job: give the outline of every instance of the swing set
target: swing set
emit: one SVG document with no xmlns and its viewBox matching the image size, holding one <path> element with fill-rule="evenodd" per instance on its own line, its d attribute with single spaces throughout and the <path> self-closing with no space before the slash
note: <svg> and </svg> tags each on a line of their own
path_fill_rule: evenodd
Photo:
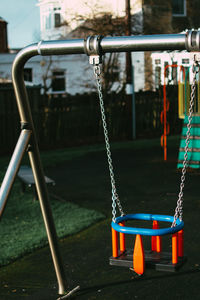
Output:
<svg viewBox="0 0 200 300">
<path fill-rule="evenodd" d="M 181 91 L 180 87 L 182 87 L 181 76 L 181 72 L 183 73 L 183 77 L 185 80 L 185 70 L 183 66 L 179 66 L 177 64 L 173 64 L 171 65 L 166 65 L 164 69 L 164 76 L 163 95 L 163 109 L 161 112 L 160 118 L 161 120 L 161 124 L 163 124 L 163 133 L 161 137 L 161 147 L 163 147 L 164 155 L 164 159 L 166 162 L 167 158 L 167 135 L 168 135 L 170 131 L 170 127 L 168 122 L 167 121 L 167 113 L 169 110 L 169 108 L 170 104 L 168 99 L 167 98 L 167 93 L 166 88 L 167 84 L 166 83 L 167 73 L 169 68 L 174 68 L 178 69 L 180 67 L 180 71 L 178 83 L 178 92 Z M 181 104 L 181 99 L 178 98 L 179 102 L 178 100 L 179 107 Z"/>
<path fill-rule="evenodd" d="M 103 98 L 101 82 L 101 71 L 99 63 L 101 59 L 99 57 L 97 62 L 93 61 L 89 63 L 94 64 L 94 73 L 96 77 L 100 106 L 106 146 L 108 163 L 110 175 L 112 191 L 112 256 L 110 259 L 110 265 L 130 267 L 138 274 L 143 274 L 145 270 L 145 265 L 149 267 L 153 267 L 157 270 L 166 271 L 176 271 L 185 261 L 183 246 L 183 229 L 184 225 L 183 218 L 183 190 L 187 165 L 187 159 L 188 147 L 190 139 L 190 133 L 192 118 L 196 85 L 196 79 L 198 71 L 198 63 L 194 57 L 194 77 L 189 111 L 186 141 L 184 166 L 182 170 L 180 189 L 174 216 L 163 215 L 145 214 L 141 213 L 137 214 L 125 214 L 122 208 L 116 187 L 114 172 L 111 155 L 106 119 Z M 145 228 L 127 227 L 125 223 L 131 220 L 143 220 L 153 222 L 152 229 Z M 162 252 L 162 247 L 161 236 L 167 235 L 172 234 L 172 254 Z M 136 235 L 134 250 L 127 250 L 125 244 L 125 234 Z M 145 252 L 142 239 L 142 235 L 151 237 L 151 250 Z M 159 222 L 167 222 L 171 223 L 171 227 L 159 229 Z M 116 217 L 116 208 L 117 206 L 121 215 L 120 217 Z M 120 241 L 118 244 L 118 232 Z"/>
<path fill-rule="evenodd" d="M 183 70 L 183 80 L 181 81 L 182 80 L 179 81 L 178 90 L 178 115 L 180 119 L 184 119 L 187 114 L 188 116 L 189 112 L 189 106 L 191 90 L 190 86 L 189 77 L 190 70 L 191 66 L 189 66 L 185 71 L 185 67 Z M 193 112 L 193 116 L 200 116 L 200 77 L 198 72 L 198 75 L 195 80 L 196 87 L 196 91 L 195 95 Z"/>
<path fill-rule="evenodd" d="M 170 105 L 169 101 L 167 97 L 167 83 L 166 83 L 168 68 L 174 68 L 179 69 L 178 92 L 178 115 L 179 119 L 184 119 L 189 113 L 190 102 L 191 90 L 189 79 L 189 75 L 190 67 L 185 68 L 184 66 L 175 64 L 170 65 L 166 65 L 164 69 L 164 74 L 163 97 L 163 109 L 160 116 L 161 122 L 163 125 L 163 132 L 160 143 L 163 150 L 164 157 L 164 161 L 167 161 L 167 137 L 170 131 L 170 126 L 167 120 L 167 113 L 169 110 Z M 193 116 L 200 116 L 200 79 L 199 74 L 195 77 L 196 90 L 193 109 Z"/>
<path fill-rule="evenodd" d="M 80 287 L 77 287 L 71 291 L 68 290 L 63 264 L 60 253 L 57 236 L 51 210 L 43 169 L 41 162 L 38 145 L 27 93 L 23 77 L 23 71 L 25 63 L 32 57 L 38 55 L 46 56 L 51 55 L 86 54 L 89 56 L 89 62 L 93 66 L 96 79 L 105 140 L 112 191 L 112 256 L 109 261 L 111 265 L 128 267 L 133 269 L 137 274 L 143 274 L 146 267 L 153 267 L 157 270 L 168 271 L 176 271 L 185 261 L 183 246 L 183 192 L 185 177 L 187 166 L 187 157 L 184 161 L 184 166 L 182 170 L 180 189 L 174 216 L 151 214 L 146 213 L 126 214 L 124 212 L 117 192 L 113 167 L 108 133 L 104 105 L 101 80 L 101 59 L 103 54 L 111 52 L 144 51 L 179 50 L 196 51 L 200 51 L 200 31 L 191 30 L 184 34 L 174 34 L 139 36 L 130 36 L 112 37 L 90 36 L 85 40 L 81 39 L 52 41 L 43 41 L 27 46 L 18 53 L 13 63 L 12 74 L 13 83 L 21 122 L 21 132 L 0 189 L 0 216 L 2 216 L 6 203 L 23 157 L 27 150 L 32 168 L 39 200 L 49 243 L 51 254 L 53 261 L 58 283 L 58 295 L 65 295 L 59 299 L 70 297 Z M 188 120 L 185 153 L 185 158 L 187 156 L 195 91 L 195 78 L 197 74 L 199 66 L 199 59 L 194 55 L 194 78 L 191 91 L 191 96 Z M 162 251 L 162 242 L 161 238 L 166 235 L 172 235 L 172 253 L 166 253 Z M 152 222 L 152 228 L 130 227 L 127 223 L 135 220 Z M 136 235 L 134 250 L 126 249 L 125 235 Z M 147 236 L 151 238 L 151 249 L 148 251 L 144 251 L 142 236 Z M 170 223 L 169 227 L 159 228 L 161 222 Z M 119 210 L 120 216 L 117 216 L 117 209 Z"/>
</svg>

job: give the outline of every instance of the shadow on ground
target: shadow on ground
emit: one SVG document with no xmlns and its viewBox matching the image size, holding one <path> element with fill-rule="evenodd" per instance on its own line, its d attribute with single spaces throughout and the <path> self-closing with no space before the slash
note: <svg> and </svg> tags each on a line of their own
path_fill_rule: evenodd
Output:
<svg viewBox="0 0 200 300">
<path fill-rule="evenodd" d="M 139 277 L 129 269 L 109 266 L 109 257 L 111 253 L 110 228 L 111 212 L 110 186 L 105 154 L 104 152 L 95 152 L 46 170 L 47 174 L 56 181 L 56 186 L 49 192 L 56 194 L 61 198 L 87 208 L 91 208 L 99 211 L 106 215 L 106 219 L 75 235 L 60 241 L 62 254 L 64 262 L 68 284 L 71 290 L 79 284 L 81 288 L 72 299 L 101 299 L 106 300 L 127 299 L 199 299 L 200 264 L 199 251 L 200 246 L 199 219 L 200 202 L 198 189 L 200 177 L 198 172 L 192 172 L 188 174 L 185 187 L 184 208 L 185 234 L 185 251 L 189 260 L 178 273 L 165 273 L 147 270 L 144 276 Z M 141 213 L 169 214 L 173 215 L 176 204 L 179 189 L 180 175 L 176 168 L 177 152 L 177 144 L 170 146 L 168 162 L 163 162 L 161 151 L 159 145 L 135 150 L 130 148 L 113 151 L 113 158 L 117 185 L 122 204 L 126 213 L 143 212 Z M 0 269 L 0 276 L 1 280 L 0 295 L 0 300 L 19 299 L 58 299 L 57 292 L 56 280 L 48 246 L 35 252 L 7 266 Z M 127 240 L 131 247 L 135 244 L 132 236 Z M 171 247 L 166 242 L 167 250 Z M 149 246 L 148 240 L 145 245 Z"/>
</svg>

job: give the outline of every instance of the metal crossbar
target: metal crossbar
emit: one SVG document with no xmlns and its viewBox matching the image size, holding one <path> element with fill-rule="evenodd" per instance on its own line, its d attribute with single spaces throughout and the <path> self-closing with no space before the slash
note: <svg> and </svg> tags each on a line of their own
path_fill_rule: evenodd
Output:
<svg viewBox="0 0 200 300">
<path fill-rule="evenodd" d="M 2 215 L 3 211 L 23 156 L 28 145 L 28 153 L 35 181 L 43 217 L 46 229 L 51 252 L 58 283 L 58 293 L 62 295 L 68 290 L 64 272 L 63 264 L 60 255 L 55 227 L 49 202 L 49 198 L 45 181 L 43 169 L 41 162 L 37 139 L 31 113 L 28 96 L 23 77 L 24 64 L 31 58 L 38 55 L 47 56 L 54 55 L 85 54 L 85 43 L 83 39 L 75 39 L 73 40 L 43 41 L 27 46 L 18 53 L 13 63 L 12 72 L 12 77 L 16 99 L 20 117 L 22 132 L 19 139 L 18 145 L 20 149 L 16 148 L 9 165 L 8 170 L 5 175 L 4 180 L 0 190 L 0 215 Z M 169 34 L 138 36 L 104 37 L 99 40 L 99 46 L 102 53 L 117 52 L 140 51 L 184 50 L 191 51 L 200 51 L 200 31 L 193 30 L 188 32 L 180 34 Z M 27 135 L 23 130 L 28 130 Z"/>
</svg>

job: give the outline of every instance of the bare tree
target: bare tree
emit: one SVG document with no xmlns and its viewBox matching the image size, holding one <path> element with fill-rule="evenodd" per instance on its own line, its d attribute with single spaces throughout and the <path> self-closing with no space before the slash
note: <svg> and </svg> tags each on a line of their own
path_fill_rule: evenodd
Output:
<svg viewBox="0 0 200 300">
<path fill-rule="evenodd" d="M 43 92 L 46 96 L 47 95 L 49 90 L 51 89 L 52 85 L 52 81 L 53 77 L 51 68 L 53 63 L 52 56 L 50 56 L 48 60 L 42 60 L 40 63 L 41 67 L 43 68 L 42 79 L 43 85 L 42 83 Z"/>
<path fill-rule="evenodd" d="M 109 13 L 102 11 L 98 13 L 91 7 L 91 11 L 90 18 L 84 20 L 84 15 L 77 14 L 74 18 L 75 21 L 80 24 L 77 28 L 69 33 L 67 37 L 74 38 L 85 38 L 90 35 L 96 35 L 96 34 L 104 36 L 112 36 L 123 35 L 125 31 L 125 25 L 124 18 L 119 18 L 113 17 L 112 13 Z M 112 91 L 113 87 L 116 82 L 118 83 L 117 90 L 115 85 L 115 91 L 119 91 L 123 86 L 124 83 L 122 78 L 120 78 L 120 53 L 110 53 L 105 55 L 104 55 L 102 64 L 103 74 L 104 74 L 103 79 L 103 89 L 108 92 Z M 69 25 L 67 22 L 61 25 Z"/>
</svg>

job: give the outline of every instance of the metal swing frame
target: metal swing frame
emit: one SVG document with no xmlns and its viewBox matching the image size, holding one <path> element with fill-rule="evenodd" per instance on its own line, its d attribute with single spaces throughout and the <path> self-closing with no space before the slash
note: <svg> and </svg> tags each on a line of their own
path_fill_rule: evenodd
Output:
<svg viewBox="0 0 200 300">
<path fill-rule="evenodd" d="M 82 39 L 51 41 L 42 41 L 30 45 L 22 49 L 17 55 L 13 63 L 12 72 L 12 78 L 21 124 L 21 132 L 0 189 L 0 218 L 2 215 L 5 207 L 12 187 L 21 163 L 23 156 L 27 150 L 35 181 L 39 200 L 46 230 L 52 257 L 58 283 L 58 294 L 63 295 L 68 291 L 68 287 L 63 265 L 59 249 L 57 236 L 50 206 L 48 193 L 44 177 L 44 173 L 40 157 L 39 149 L 31 112 L 28 96 L 24 81 L 23 74 L 24 66 L 29 59 L 37 55 L 45 56 L 56 55 L 82 54 L 87 53 L 96 60 L 97 48 L 98 43 L 103 54 L 111 52 L 146 51 L 162 51 L 167 50 L 171 51 L 176 50 L 200 51 L 200 31 L 193 30 L 182 34 L 165 34 L 155 35 L 133 36 L 109 37 L 102 37 L 97 44 L 97 39 L 92 39 L 87 43 Z"/>
<path fill-rule="evenodd" d="M 104 105 L 104 97 L 102 92 L 101 73 L 102 73 L 100 65 L 101 57 L 102 55 L 98 38 L 92 40 L 92 38 L 88 37 L 87 42 L 92 41 L 96 48 L 96 56 L 87 53 L 90 57 L 89 63 L 93 65 L 96 81 L 103 127 L 108 164 L 110 176 L 110 180 L 112 191 L 112 221 L 111 225 L 112 231 L 112 257 L 110 257 L 110 265 L 133 267 L 133 270 L 138 274 L 143 275 L 146 266 L 155 268 L 156 270 L 169 271 L 176 271 L 183 265 L 186 260 L 183 249 L 183 229 L 184 225 L 183 218 L 183 192 L 187 167 L 187 160 L 189 148 L 191 125 L 194 105 L 196 86 L 196 78 L 199 71 L 199 56 L 193 54 L 193 80 L 190 98 L 190 103 L 184 152 L 184 158 L 181 178 L 180 189 L 174 216 L 146 214 L 132 214 L 126 215 L 123 210 L 117 190 L 113 165 L 112 161 L 112 157 Z M 147 229 L 135 227 L 127 227 L 124 222 L 130 220 L 136 220 L 140 220 L 153 221 L 153 229 Z M 172 233 L 172 253 L 165 253 L 161 251 L 161 236 Z M 125 233 L 128 234 L 136 235 L 134 250 L 126 249 L 125 242 Z M 144 251 L 142 236 L 147 235 L 151 236 L 152 242 L 151 251 Z M 162 229 L 159 229 L 158 221 L 171 221 L 171 227 Z M 116 217 L 116 207 L 119 211 L 122 217 Z M 120 248 L 118 244 L 118 232 L 120 239 Z M 133 252 L 133 257 L 129 254 Z"/>
</svg>

